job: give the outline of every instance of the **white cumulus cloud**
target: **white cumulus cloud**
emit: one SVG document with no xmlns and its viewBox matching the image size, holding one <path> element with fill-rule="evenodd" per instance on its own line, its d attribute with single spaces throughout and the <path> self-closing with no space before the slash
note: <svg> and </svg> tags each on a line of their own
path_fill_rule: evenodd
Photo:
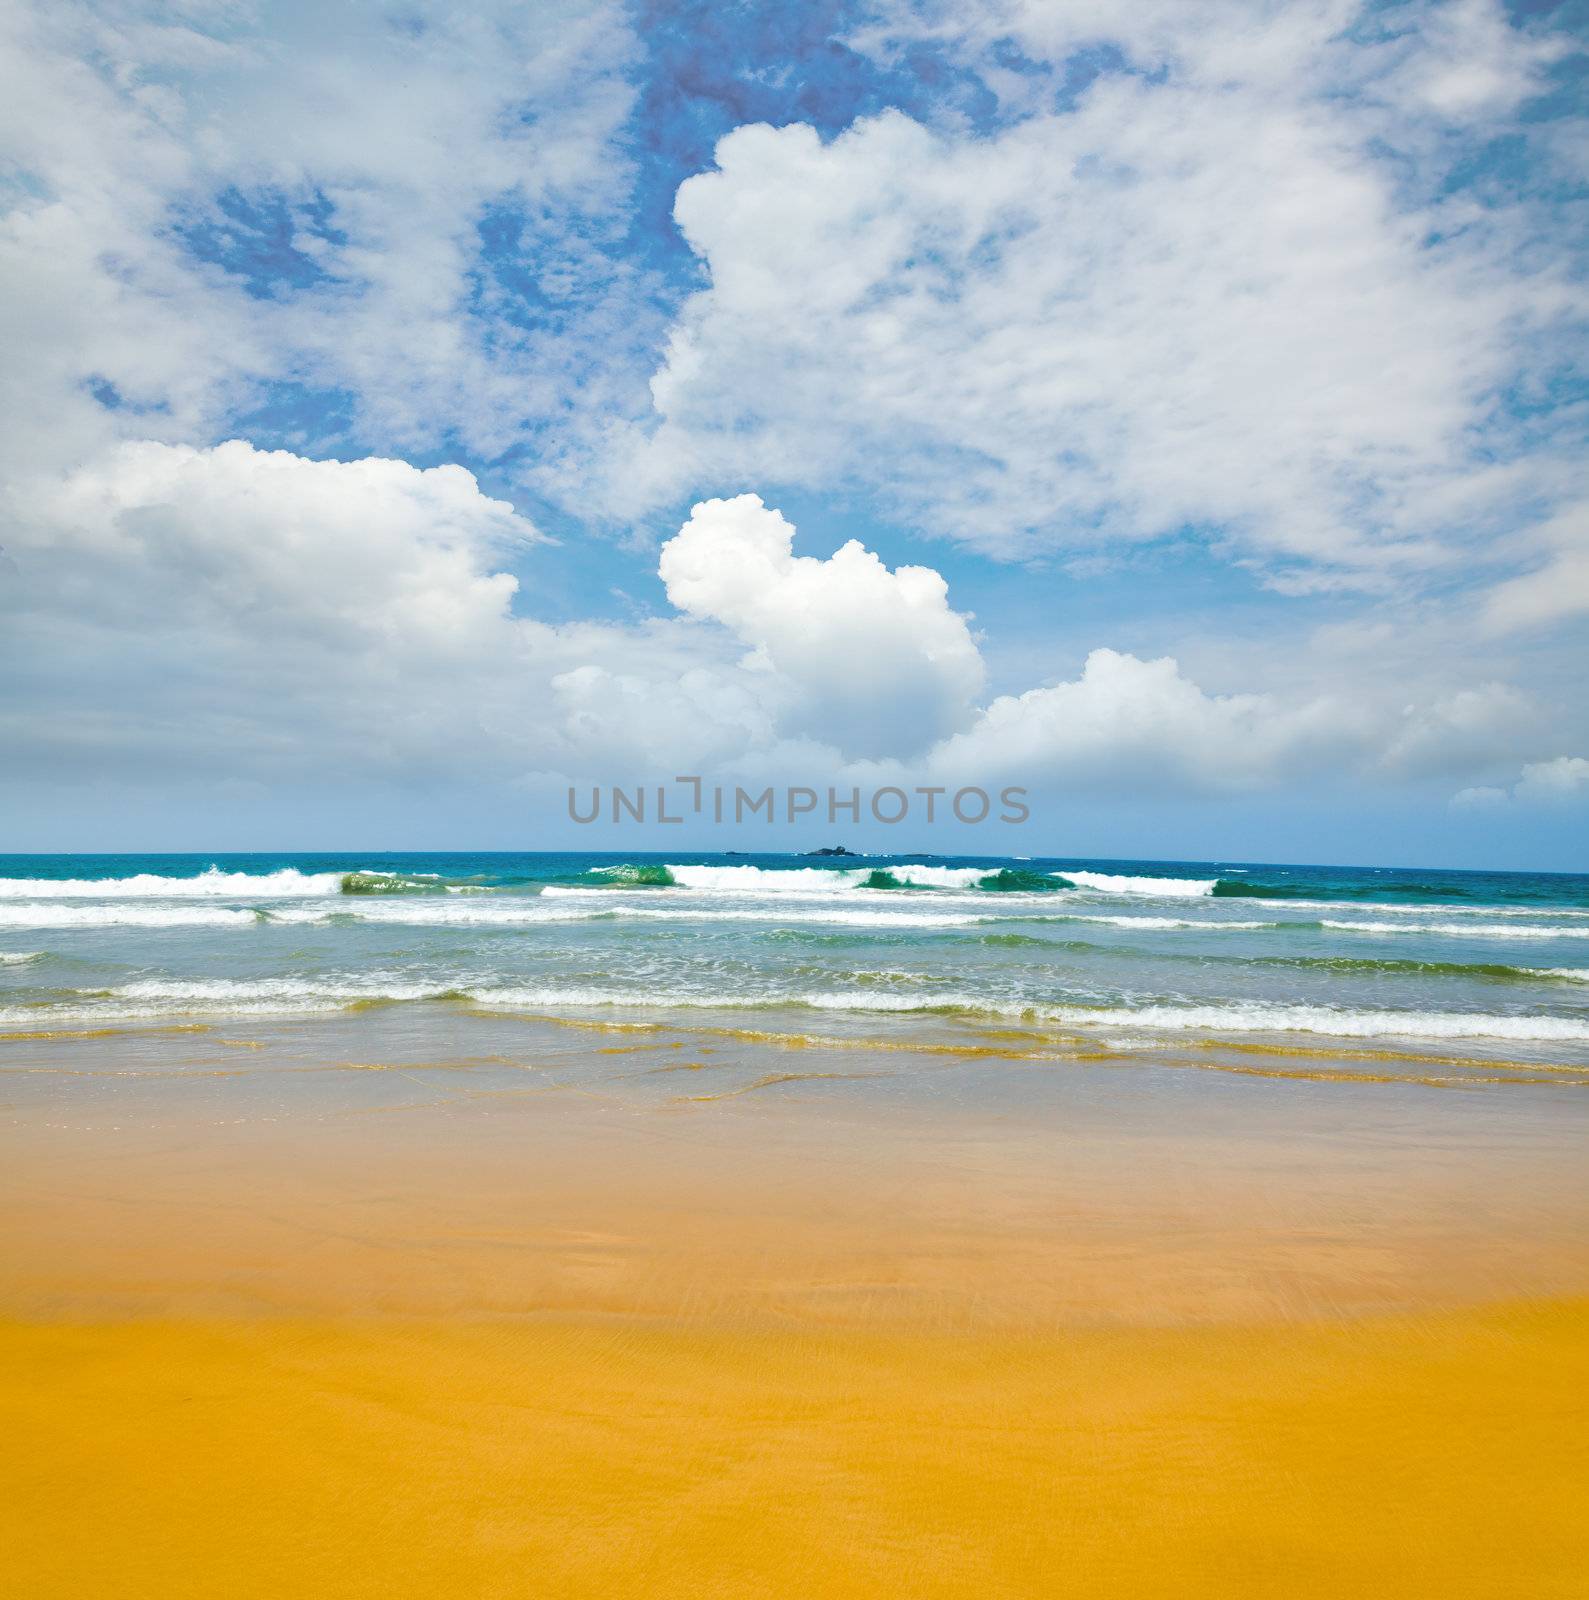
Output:
<svg viewBox="0 0 1589 1600">
<path fill-rule="evenodd" d="M 932 753 L 931 766 L 947 776 L 968 779 L 979 773 L 1000 780 L 1057 783 L 1119 791 L 1142 785 L 1164 785 L 1206 793 L 1235 792 L 1263 787 L 1363 755 L 1373 731 L 1361 714 L 1330 698 L 1290 703 L 1265 694 L 1211 695 L 1185 676 L 1174 659 L 1145 660 L 1102 647 L 1089 653 L 1081 677 L 993 700 L 969 731 L 946 742 Z"/>
<path fill-rule="evenodd" d="M 698 503 L 680 532 L 663 546 L 658 567 L 670 601 L 688 615 L 722 623 L 752 650 L 747 666 L 772 672 L 791 694 L 782 730 L 832 744 L 850 756 L 910 755 L 967 725 L 984 682 L 985 668 L 964 616 L 949 607 L 946 581 L 934 570 L 913 565 L 892 571 L 854 539 L 825 560 L 793 555 L 794 527 L 755 494 Z"/>
<path fill-rule="evenodd" d="M 1508 788 L 1479 786 L 1463 789 L 1453 797 L 1452 805 L 1460 809 L 1493 810 L 1513 805 L 1529 807 L 1565 807 L 1589 801 L 1589 758 L 1561 756 L 1550 760 L 1525 764 L 1516 782 Z"/>
</svg>

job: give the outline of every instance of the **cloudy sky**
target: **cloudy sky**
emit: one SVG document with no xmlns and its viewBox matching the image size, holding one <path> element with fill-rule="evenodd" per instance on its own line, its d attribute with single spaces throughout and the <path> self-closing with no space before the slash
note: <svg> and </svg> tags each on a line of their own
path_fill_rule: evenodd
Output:
<svg viewBox="0 0 1589 1600">
<path fill-rule="evenodd" d="M 985 0 L 757 5 L 218 0 L 14 0 L 0 9 L 0 849 L 550 848 L 642 843 L 569 823 L 565 788 L 704 773 L 732 783 L 1024 784 L 1035 799 L 1021 830 L 838 830 L 856 845 L 1147 857 L 1589 868 L 1589 475 L 1585 264 L 1589 9 L 1567 0 Z M 834 830 L 810 826 L 667 842 L 805 848 Z"/>
</svg>

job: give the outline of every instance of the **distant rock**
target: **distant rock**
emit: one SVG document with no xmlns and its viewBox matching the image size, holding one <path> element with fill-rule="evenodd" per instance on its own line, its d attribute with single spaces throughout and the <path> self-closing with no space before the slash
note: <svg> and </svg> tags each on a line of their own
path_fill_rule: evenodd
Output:
<svg viewBox="0 0 1589 1600">
<path fill-rule="evenodd" d="M 803 853 L 809 857 L 850 857 L 859 854 L 848 850 L 843 845 L 835 847 L 825 847 Z"/>
</svg>

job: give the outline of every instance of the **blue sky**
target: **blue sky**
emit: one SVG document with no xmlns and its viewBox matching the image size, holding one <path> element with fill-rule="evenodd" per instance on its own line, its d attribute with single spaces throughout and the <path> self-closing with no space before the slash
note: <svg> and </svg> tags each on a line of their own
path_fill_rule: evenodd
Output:
<svg viewBox="0 0 1589 1600">
<path fill-rule="evenodd" d="M 924 850 L 1589 867 L 1589 724 L 1582 684 L 1589 591 L 1589 488 L 1584 477 L 1585 6 L 1562 4 L 1027 0 L 975 5 L 313 6 L 100 2 L 11 8 L 1 118 L 8 371 L 0 378 L 7 848 L 588 847 L 563 814 L 567 784 L 655 782 L 691 770 L 752 782 L 1019 782 L 1036 800 L 1018 837 L 941 829 Z"/>
</svg>

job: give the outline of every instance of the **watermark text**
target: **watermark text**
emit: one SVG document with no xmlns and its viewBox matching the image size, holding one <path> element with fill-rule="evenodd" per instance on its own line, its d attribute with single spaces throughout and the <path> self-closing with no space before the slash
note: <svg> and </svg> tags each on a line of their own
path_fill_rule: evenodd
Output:
<svg viewBox="0 0 1589 1600">
<path fill-rule="evenodd" d="M 1009 825 L 1025 824 L 1030 815 L 1025 787 L 1005 787 L 993 795 L 979 787 L 918 786 L 909 788 L 889 785 L 871 789 L 785 785 L 748 789 L 742 786 L 708 785 L 698 774 L 673 777 L 671 784 L 568 786 L 568 817 L 577 824 L 609 823 L 674 824 L 709 818 L 714 824 L 777 823 L 791 824 L 808 818 L 859 825 L 864 819 L 880 824 L 956 822 L 973 826 L 992 820 Z"/>
</svg>

